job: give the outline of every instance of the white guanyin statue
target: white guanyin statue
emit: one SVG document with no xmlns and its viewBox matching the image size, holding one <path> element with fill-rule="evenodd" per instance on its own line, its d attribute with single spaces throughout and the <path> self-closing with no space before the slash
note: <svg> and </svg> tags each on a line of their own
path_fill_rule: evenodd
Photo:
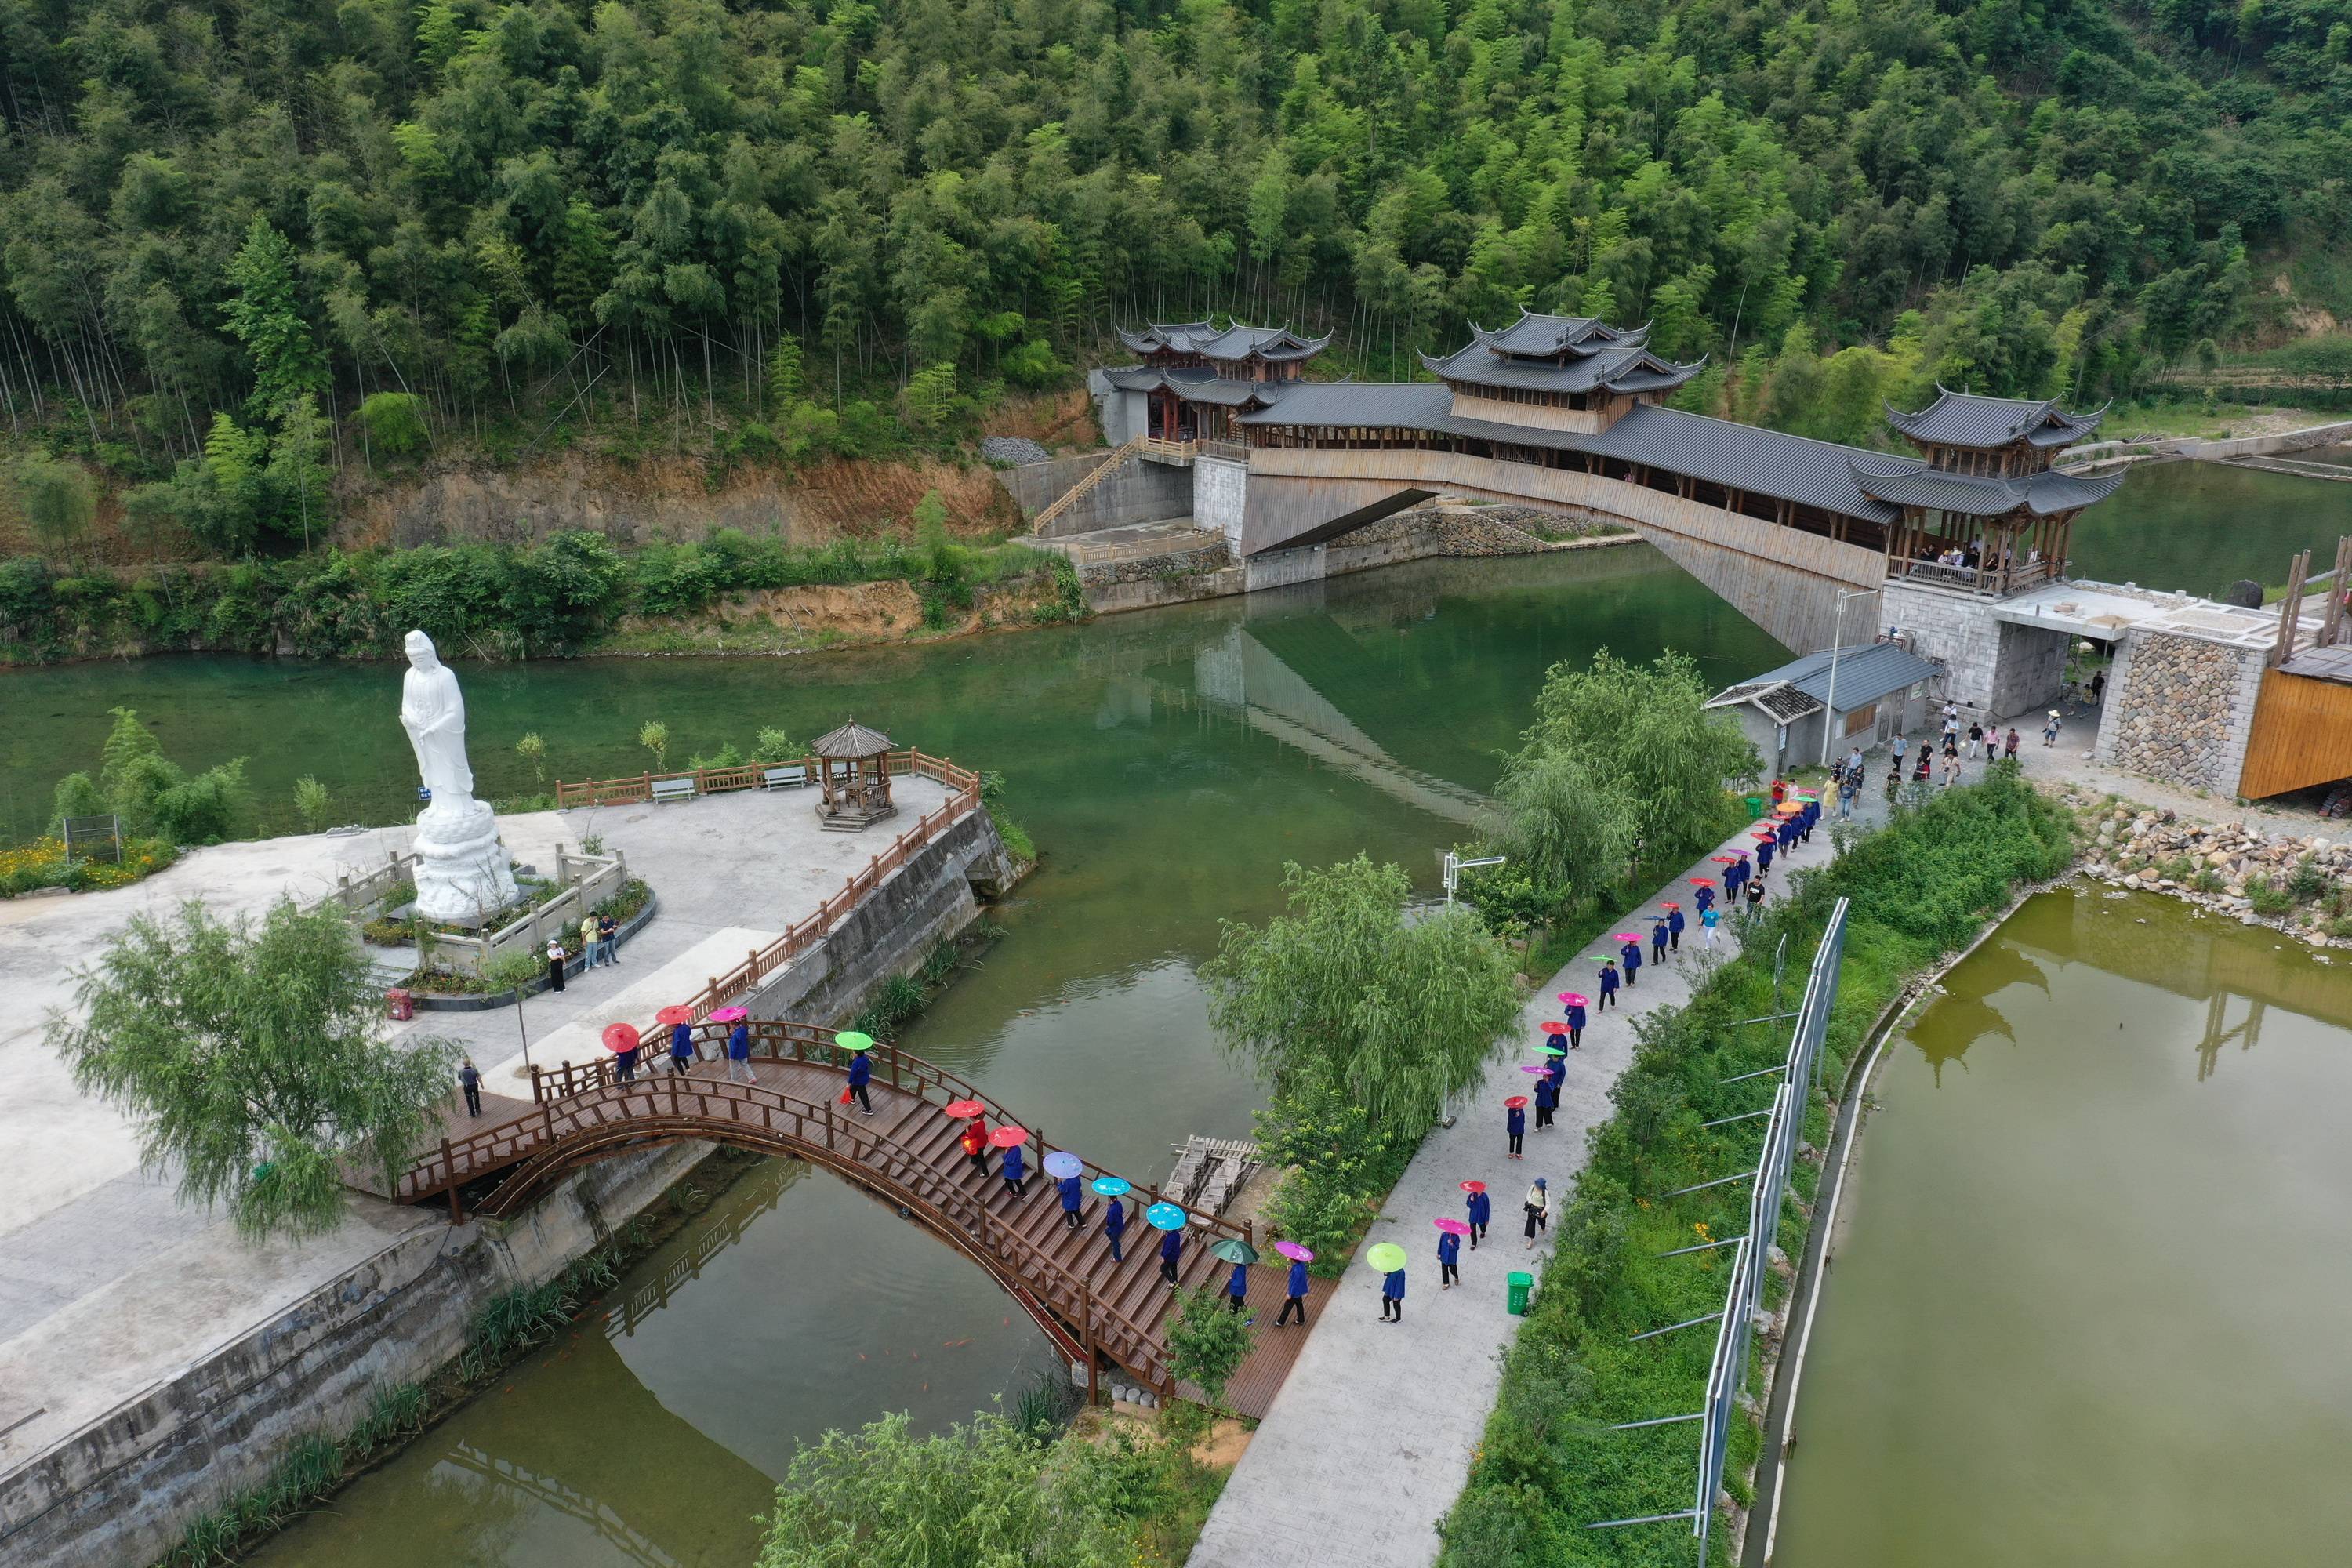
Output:
<svg viewBox="0 0 2352 1568">
<path fill-rule="evenodd" d="M 414 847 L 419 858 L 415 874 L 417 913 L 432 921 L 471 923 L 484 913 L 501 910 L 517 900 L 518 890 L 491 808 L 472 796 L 473 780 L 465 748 L 465 710 L 455 672 L 440 662 L 432 640 L 421 629 L 409 632 L 404 644 L 411 667 L 404 678 L 399 720 L 410 739 L 428 802 L 419 817 Z"/>
</svg>

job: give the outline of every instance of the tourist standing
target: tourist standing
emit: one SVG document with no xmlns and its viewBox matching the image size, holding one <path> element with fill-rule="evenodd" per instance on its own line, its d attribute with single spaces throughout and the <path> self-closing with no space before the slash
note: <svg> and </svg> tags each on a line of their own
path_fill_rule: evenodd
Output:
<svg viewBox="0 0 2352 1568">
<path fill-rule="evenodd" d="M 1604 1010 L 1614 1005 L 1620 982 L 1618 973 L 1613 961 L 1604 961 L 1599 977 L 1599 1008 Z"/>
<path fill-rule="evenodd" d="M 602 946 L 602 962 L 608 966 L 617 966 L 617 939 L 619 931 L 619 922 L 616 917 L 607 913 L 599 917 L 598 930 Z"/>
<path fill-rule="evenodd" d="M 750 1044 L 748 1020 L 738 1019 L 730 1033 L 727 1044 L 730 1081 L 753 1082 L 754 1079 L 749 1064 Z M 870 1115 L 870 1104 L 867 1109 Z"/>
<path fill-rule="evenodd" d="M 551 937 L 547 950 L 547 957 L 550 984 L 553 991 L 560 993 L 565 989 L 565 953 L 561 939 L 557 937 Z"/>
<path fill-rule="evenodd" d="M 692 1026 L 688 1023 L 681 1022 L 673 1026 L 670 1050 L 673 1076 L 683 1076 L 688 1074 L 697 1055 Z"/>
<path fill-rule="evenodd" d="M 1459 1280 L 1458 1262 L 1460 1247 L 1459 1237 L 1451 1231 L 1442 1233 L 1437 1246 L 1437 1254 L 1441 1266 L 1441 1289 L 1451 1289 Z"/>
<path fill-rule="evenodd" d="M 1719 911 L 1710 907 L 1701 912 L 1701 922 L 1706 946 L 1712 949 L 1716 944 Z"/>
<path fill-rule="evenodd" d="M 2106 677 L 2103 668 L 2095 673 L 2089 685 L 2092 705 L 2098 705 L 2102 703 Z"/>
<path fill-rule="evenodd" d="M 480 1073 L 470 1058 L 466 1058 L 457 1075 L 469 1116 L 478 1118 L 481 1113 L 480 1089 Z"/>
<path fill-rule="evenodd" d="M 1025 1167 L 1023 1144 L 1014 1144 L 1004 1149 L 1001 1166 L 1003 1178 L 1012 1196 L 1017 1199 L 1023 1195 L 1025 1181 Z"/>
<path fill-rule="evenodd" d="M 1179 1282 L 1179 1267 L 1182 1247 L 1182 1231 L 1179 1229 L 1164 1232 L 1160 1247 L 1160 1272 L 1162 1279 L 1172 1287 Z"/>
<path fill-rule="evenodd" d="M 1968 733 L 1968 756 L 1973 760 L 1978 756 L 1985 737 L 1984 726 L 1980 721 L 1971 721 Z"/>
<path fill-rule="evenodd" d="M 1508 1158 L 1514 1160 L 1522 1159 L 1522 1144 L 1526 1128 L 1525 1096 L 1511 1096 L 1506 1101 L 1506 1124 Z"/>
<path fill-rule="evenodd" d="M 599 927 L 595 916 L 591 912 L 583 915 L 580 924 L 581 940 L 580 944 L 583 961 L 583 969 L 594 967 L 599 961 Z"/>
<path fill-rule="evenodd" d="M 1081 1178 L 1076 1174 L 1058 1180 L 1059 1199 L 1067 1228 L 1076 1230 L 1081 1227 L 1083 1201 Z"/>
<path fill-rule="evenodd" d="M 1123 1234 L 1127 1222 L 1127 1216 L 1121 1199 L 1115 1195 L 1109 1201 L 1105 1215 L 1104 1227 L 1114 1262 L 1123 1260 Z"/>
<path fill-rule="evenodd" d="M 1529 1190 L 1524 1202 L 1526 1249 L 1531 1249 L 1538 1233 L 1548 1227 L 1549 1195 L 1546 1178 L 1538 1177 Z"/>
<path fill-rule="evenodd" d="M 1246 1310 L 1247 1285 L 1247 1265 L 1235 1261 L 1227 1286 L 1227 1299 L 1230 1312 L 1237 1315 Z"/>
<path fill-rule="evenodd" d="M 1300 1325 L 1305 1326 L 1307 1322 L 1305 1301 L 1308 1287 L 1308 1276 L 1306 1261 L 1294 1259 L 1290 1264 L 1287 1274 L 1285 1302 L 1278 1315 L 1276 1326 L 1284 1326 L 1295 1312 Z"/>
<path fill-rule="evenodd" d="M 1479 1241 L 1486 1233 L 1491 1215 L 1491 1199 L 1483 1186 L 1468 1194 L 1466 1205 L 1467 1220 L 1471 1227 L 1471 1249 L 1475 1250 Z"/>
<path fill-rule="evenodd" d="M 976 1115 L 968 1120 L 959 1140 L 961 1146 L 970 1160 L 976 1173 L 984 1180 L 987 1173 L 988 1129 L 983 1115 Z M 1113 1252 L 1116 1257 L 1116 1242 Z"/>
<path fill-rule="evenodd" d="M 1382 1289 L 1382 1321 L 1392 1322 L 1402 1322 L 1402 1305 L 1405 1293 L 1405 1270 L 1399 1268 L 1385 1275 Z"/>
<path fill-rule="evenodd" d="M 871 1116 L 874 1112 L 867 1086 L 872 1075 L 873 1066 L 869 1053 L 862 1047 L 854 1052 L 847 1069 L 846 1088 L 858 1102 L 865 1115 Z"/>
</svg>

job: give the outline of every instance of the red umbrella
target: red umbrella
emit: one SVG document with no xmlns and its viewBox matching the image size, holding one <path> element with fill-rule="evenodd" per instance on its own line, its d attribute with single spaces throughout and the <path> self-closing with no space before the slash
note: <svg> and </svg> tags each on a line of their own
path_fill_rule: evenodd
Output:
<svg viewBox="0 0 2352 1568">
<path fill-rule="evenodd" d="M 1769 831 L 1758 831 L 1750 835 L 1751 838 L 1758 842 L 1772 842 L 1777 838 L 1777 835 Z"/>
<path fill-rule="evenodd" d="M 1016 1126 L 1002 1125 L 990 1133 L 989 1140 L 991 1145 L 1000 1149 L 1011 1148 L 1026 1142 L 1031 1135 L 1024 1130 Z"/>
<path fill-rule="evenodd" d="M 1539 1026 L 1543 1033 L 1554 1036 L 1564 1034 L 1569 1030 L 1565 1022 L 1558 1020 L 1546 1020 Z"/>
<path fill-rule="evenodd" d="M 966 1099 L 949 1102 L 944 1108 L 944 1112 L 950 1117 L 967 1120 L 982 1115 L 985 1108 L 980 1101 Z"/>
<path fill-rule="evenodd" d="M 691 1024 L 694 1020 L 693 1008 L 685 1005 L 673 1005 L 661 1008 L 655 1016 L 656 1024 L 665 1026 L 673 1026 L 679 1024 Z"/>
<path fill-rule="evenodd" d="M 1681 909 L 1679 902 L 1666 901 L 1662 904 L 1662 908 L 1670 911 Z"/>
<path fill-rule="evenodd" d="M 1718 855 L 1710 858 L 1714 863 L 1727 865 L 1735 864 L 1738 859 L 1745 857 L 1735 855 Z"/>
<path fill-rule="evenodd" d="M 1465 1180 L 1459 1184 L 1462 1191 L 1472 1194 L 1482 1193 L 1486 1190 L 1486 1185 L 1483 1181 L 1470 1180 Z"/>
<path fill-rule="evenodd" d="M 1688 879 L 1690 885 L 1696 887 L 1710 887 L 1715 885 L 1716 879 L 1700 877 L 1695 877 Z M 1717 857 L 1717 860 L 1727 861 L 1729 858 Z"/>
<path fill-rule="evenodd" d="M 616 1055 L 638 1049 L 640 1042 L 639 1031 L 635 1026 L 625 1022 L 614 1022 L 605 1026 L 602 1033 L 602 1042 L 608 1050 Z"/>
<path fill-rule="evenodd" d="M 1528 1102 L 1527 1096 L 1515 1095 L 1507 1098 L 1504 1102 L 1507 1108 L 1513 1109 L 1524 1108 Z"/>
</svg>

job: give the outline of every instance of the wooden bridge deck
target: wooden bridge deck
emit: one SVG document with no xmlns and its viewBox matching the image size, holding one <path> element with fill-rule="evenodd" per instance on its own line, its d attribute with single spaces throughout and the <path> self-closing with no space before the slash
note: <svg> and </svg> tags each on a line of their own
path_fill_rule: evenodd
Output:
<svg viewBox="0 0 2352 1568">
<path fill-rule="evenodd" d="M 449 1116 L 440 1148 L 415 1163 L 385 1195 L 408 1203 L 443 1202 L 497 1219 L 517 1214 L 577 1165 L 661 1142 L 698 1138 L 818 1162 L 879 1194 L 987 1268 L 1076 1362 L 1097 1352 L 1163 1394 L 1174 1391 L 1161 1324 L 1171 1292 L 1159 1273 L 1159 1233 L 1142 1222 L 1140 1209 L 1158 1196 L 1150 1184 L 1135 1183 L 1121 1259 L 1114 1259 L 1100 1223 L 1107 1201 L 1087 1188 L 1078 1227 L 1066 1224 L 1055 1183 L 1042 1175 L 1043 1139 L 1032 1129 L 1025 1191 L 1017 1197 L 998 1174 L 1001 1154 L 992 1150 L 982 1174 L 958 1144 L 962 1122 L 943 1113 L 948 1100 L 972 1098 L 986 1105 L 991 1127 L 1023 1123 L 955 1076 L 887 1047 L 876 1049 L 871 1117 L 839 1104 L 845 1059 L 826 1030 L 796 1024 L 755 1023 L 751 1082 L 730 1081 L 724 1061 L 700 1059 L 683 1076 L 648 1047 L 653 1068 L 620 1084 L 608 1060 L 539 1075 L 537 1103 L 485 1095 L 483 1117 Z M 1262 1328 L 1258 1346 L 1229 1387 L 1226 1403 L 1245 1415 L 1263 1415 L 1307 1336 L 1294 1326 L 1276 1331 L 1285 1268 L 1272 1254 L 1251 1272 L 1250 1306 Z M 1229 1271 L 1205 1245 L 1221 1235 L 1249 1238 L 1252 1227 L 1194 1214 L 1179 1269 L 1183 1286 L 1222 1283 Z M 700 1050 L 715 1055 L 722 1031 L 705 1026 Z M 1318 1315 L 1331 1286 L 1318 1280 L 1308 1309 Z M 1113 1173 L 1087 1162 L 1085 1179 Z"/>
</svg>

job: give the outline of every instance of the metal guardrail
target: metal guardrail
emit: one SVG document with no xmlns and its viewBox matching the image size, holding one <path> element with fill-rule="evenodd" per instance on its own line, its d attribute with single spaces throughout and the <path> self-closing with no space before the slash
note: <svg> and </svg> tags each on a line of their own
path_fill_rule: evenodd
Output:
<svg viewBox="0 0 2352 1568">
<path fill-rule="evenodd" d="M 1757 1318 L 1761 1315 L 1769 1262 L 1811 1097 L 1817 1088 L 1828 1024 L 1837 992 L 1849 901 L 1842 897 L 1832 909 L 1812 962 L 1802 999 L 1792 1014 L 1772 1014 L 1749 1023 L 1794 1016 L 1790 1052 L 1780 1068 L 1738 1076 L 1728 1082 L 1780 1072 L 1772 1103 L 1765 1111 L 1748 1114 L 1769 1116 L 1756 1169 L 1677 1192 L 1692 1192 L 1744 1180 L 1751 1183 L 1746 1235 L 1666 1253 L 1673 1257 L 1732 1246 L 1735 1251 L 1721 1311 L 1633 1336 L 1638 1341 L 1711 1321 L 1718 1326 L 1701 1410 L 1694 1413 L 1618 1424 L 1621 1430 L 1690 1422 L 1702 1424 L 1694 1506 L 1668 1513 L 1593 1522 L 1588 1530 L 1687 1520 L 1698 1542 L 1697 1563 L 1706 1568 L 1716 1496 L 1719 1495 Z"/>
</svg>

